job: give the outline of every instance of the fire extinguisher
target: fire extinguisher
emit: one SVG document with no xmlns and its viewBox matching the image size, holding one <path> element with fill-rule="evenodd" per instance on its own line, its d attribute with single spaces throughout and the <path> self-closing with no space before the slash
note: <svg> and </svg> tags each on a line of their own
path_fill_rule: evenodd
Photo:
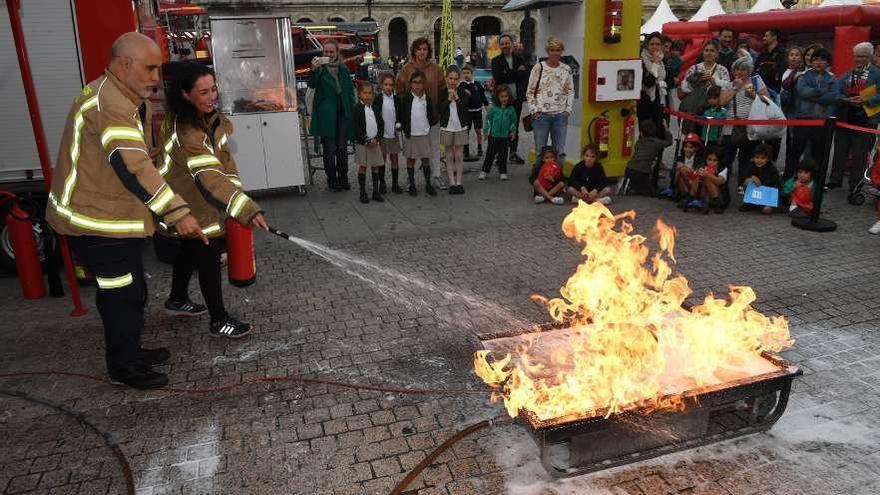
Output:
<svg viewBox="0 0 880 495">
<path fill-rule="evenodd" d="M 233 218 L 229 217 L 224 221 L 227 234 L 228 277 L 231 284 L 238 287 L 245 287 L 254 283 L 256 278 L 256 266 L 253 233 L 249 227 L 243 225 Z"/>
<path fill-rule="evenodd" d="M 5 220 L 6 229 L 10 238 L 15 257 L 15 263 L 23 294 L 25 299 L 38 299 L 46 296 L 46 288 L 43 277 L 43 273 L 31 219 L 28 213 L 19 207 L 15 196 L 10 193 L 4 193 L 4 196 L 13 202 L 11 209 Z"/>
<path fill-rule="evenodd" d="M 600 157 L 604 158 L 608 156 L 609 150 L 609 131 L 610 124 L 607 115 L 607 111 L 603 111 L 600 115 L 592 119 L 588 127 L 594 127 L 593 131 L 590 135 L 591 143 L 594 143 L 598 145 Z"/>
<path fill-rule="evenodd" d="M 606 0 L 604 32 L 604 41 L 607 43 L 619 43 L 621 38 L 623 7 L 623 0 Z"/>
<path fill-rule="evenodd" d="M 635 131 L 636 121 L 634 115 L 634 111 L 631 109 L 624 109 L 620 111 L 625 118 L 624 123 L 624 128 L 622 148 L 621 154 L 625 157 L 632 155 L 635 139 Z"/>
</svg>

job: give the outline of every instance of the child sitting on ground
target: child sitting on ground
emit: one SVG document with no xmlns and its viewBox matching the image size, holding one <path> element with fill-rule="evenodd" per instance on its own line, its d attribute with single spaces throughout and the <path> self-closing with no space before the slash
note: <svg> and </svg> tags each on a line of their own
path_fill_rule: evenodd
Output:
<svg viewBox="0 0 880 495">
<path fill-rule="evenodd" d="M 812 159 L 806 159 L 799 164 L 797 168 L 795 177 L 790 178 L 783 184 L 781 194 L 780 204 L 788 204 L 788 214 L 793 217 L 800 216 L 811 215 L 813 208 L 812 198 L 815 187 L 812 177 L 815 165 Z"/>
<path fill-rule="evenodd" d="M 637 194 L 652 195 L 651 172 L 655 162 L 662 151 L 672 143 L 672 135 L 664 129 L 662 137 L 658 137 L 657 125 L 651 120 L 642 120 L 639 124 L 640 135 L 635 144 L 633 154 L 627 165 L 625 172 L 625 194 L 631 191 Z"/>
<path fill-rule="evenodd" d="M 726 167 L 722 164 L 720 151 L 714 148 L 707 151 L 705 165 L 698 167 L 694 172 L 694 176 L 691 182 L 691 187 L 688 198 L 682 200 L 680 205 L 686 212 L 693 207 L 708 215 L 710 207 L 718 214 L 723 213 L 726 205 L 724 193 L 726 186 L 728 172 Z"/>
<path fill-rule="evenodd" d="M 589 204 L 597 201 L 605 205 L 610 204 L 612 190 L 608 183 L 603 166 L 598 162 L 599 152 L 598 146 L 594 144 L 588 144 L 583 148 L 582 160 L 575 165 L 567 181 L 567 191 L 571 196 L 572 203 L 576 203 L 581 200 Z"/>
<path fill-rule="evenodd" d="M 706 107 L 703 113 L 703 117 L 710 119 L 723 119 L 727 117 L 727 110 L 721 106 L 720 101 L 721 88 L 717 86 L 713 86 L 708 89 Z M 702 129 L 702 138 L 705 144 L 706 148 L 717 146 L 721 142 L 722 125 L 704 125 Z"/>
<path fill-rule="evenodd" d="M 774 163 L 771 159 L 773 153 L 773 149 L 770 145 L 762 143 L 756 147 L 753 153 L 753 167 L 751 171 L 752 175 L 746 178 L 743 185 L 747 188 L 750 182 L 757 186 L 762 186 L 774 188 L 780 188 L 780 177 Z M 739 211 L 750 211 L 760 209 L 763 214 L 771 214 L 774 209 L 768 206 L 760 206 L 744 202 L 739 208 Z"/>
<path fill-rule="evenodd" d="M 555 150 L 551 145 L 543 148 L 541 156 L 543 162 L 537 173 L 530 177 L 534 190 L 534 203 L 541 203 L 548 201 L 558 205 L 564 204 L 564 200 L 561 195 L 565 188 L 565 184 L 562 173 L 562 168 L 557 162 L 557 154 Z"/>
<path fill-rule="evenodd" d="M 679 202 L 683 197 L 690 194 L 691 184 L 695 177 L 695 170 L 704 164 L 705 162 L 702 156 L 702 143 L 698 135 L 694 133 L 690 133 L 685 136 L 682 146 L 682 156 L 677 160 L 671 173 L 672 178 L 670 187 L 662 192 L 660 197 L 671 197 L 675 202 Z"/>
</svg>

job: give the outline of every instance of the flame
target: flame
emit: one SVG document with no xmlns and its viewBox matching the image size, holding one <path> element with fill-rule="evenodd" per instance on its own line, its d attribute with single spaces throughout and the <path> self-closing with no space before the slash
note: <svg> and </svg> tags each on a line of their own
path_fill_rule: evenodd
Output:
<svg viewBox="0 0 880 495">
<path fill-rule="evenodd" d="M 582 252 L 586 259 L 560 290 L 561 297 L 548 300 L 540 296 L 532 296 L 546 305 L 552 318 L 568 327 L 565 340 L 542 353 L 535 351 L 542 335 L 516 348 L 501 360 L 492 360 L 491 351 L 478 351 L 474 359 L 475 371 L 487 384 L 500 389 L 508 413 L 514 417 L 524 409 L 542 420 L 601 413 L 607 416 L 631 409 L 646 411 L 684 407 L 681 392 L 767 372 L 768 361 L 759 356 L 764 351 L 778 352 L 792 345 L 787 322 L 783 317 L 767 317 L 750 308 L 756 297 L 751 287 L 730 287 L 727 300 L 708 295 L 702 303 L 687 311 L 681 305 L 691 293 L 687 278 L 674 274 L 668 260 L 674 261 L 675 230 L 658 219 L 656 228 L 659 251 L 652 255 L 643 236 L 633 234 L 634 211 L 613 215 L 604 205 L 580 203 L 562 222 L 564 235 L 584 244 Z"/>
</svg>

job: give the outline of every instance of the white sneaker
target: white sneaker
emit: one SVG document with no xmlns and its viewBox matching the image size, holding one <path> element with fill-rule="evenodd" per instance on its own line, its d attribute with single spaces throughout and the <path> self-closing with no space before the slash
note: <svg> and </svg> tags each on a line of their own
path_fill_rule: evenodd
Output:
<svg viewBox="0 0 880 495">
<path fill-rule="evenodd" d="M 487 176 L 487 175 L 485 172 L 481 171 L 478 176 L 478 180 L 485 180 Z"/>
<path fill-rule="evenodd" d="M 564 198 L 563 198 L 560 196 L 555 196 L 557 197 L 553 197 L 551 200 L 552 203 L 558 205 L 564 204 Z"/>
<path fill-rule="evenodd" d="M 571 203 L 574 204 L 578 204 L 579 200 L 580 199 L 576 196 L 572 195 L 571 198 Z"/>
<path fill-rule="evenodd" d="M 606 206 L 612 203 L 612 198 L 608 196 L 606 196 L 598 199 L 597 201 Z"/>
<path fill-rule="evenodd" d="M 508 180 L 508 175 L 506 174 L 500 174 L 500 180 L 504 181 Z"/>
<path fill-rule="evenodd" d="M 880 221 L 876 221 L 868 230 L 868 233 L 871 234 L 876 235 L 880 235 Z"/>
<path fill-rule="evenodd" d="M 539 195 L 535 195 L 534 198 L 534 202 L 537 204 L 543 203 L 545 200 L 545 198 L 543 196 Z"/>
</svg>

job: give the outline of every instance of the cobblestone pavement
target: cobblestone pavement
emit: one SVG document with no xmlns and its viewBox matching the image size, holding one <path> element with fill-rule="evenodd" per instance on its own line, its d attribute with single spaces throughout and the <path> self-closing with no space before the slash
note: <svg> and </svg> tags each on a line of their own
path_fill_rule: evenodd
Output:
<svg viewBox="0 0 880 495">
<path fill-rule="evenodd" d="M 208 337 L 206 319 L 175 320 L 160 311 L 171 273 L 147 254 L 151 293 L 144 344 L 168 346 L 174 354 L 167 370 L 175 388 L 214 387 L 271 375 L 294 375 L 398 387 L 477 388 L 482 386 L 470 370 L 476 335 L 524 322 L 546 322 L 546 312 L 528 299 L 532 293 L 554 295 L 579 262 L 578 246 L 562 236 L 558 225 L 571 206 L 530 205 L 524 168 L 516 168 L 510 182 L 466 180 L 466 196 L 394 196 L 385 204 L 360 205 L 354 192 L 335 195 L 315 189 L 306 197 L 264 199 L 269 218 L 282 229 L 338 249 L 349 257 L 332 263 L 291 243 L 261 235 L 258 245 L 259 282 L 247 289 L 226 288 L 227 306 L 256 326 L 252 336 L 239 342 Z M 880 302 L 874 293 L 879 239 L 865 232 L 874 219 L 871 208 L 846 206 L 839 190 L 828 197 L 828 217 L 840 222 L 838 233 L 816 234 L 793 229 L 784 216 L 765 217 L 728 210 L 725 215 L 684 213 L 652 198 L 620 198 L 612 210 L 637 209 L 637 228 L 647 232 L 659 215 L 678 229 L 677 268 L 689 278 L 698 297 L 710 291 L 725 293 L 728 284 L 747 284 L 756 287 L 760 311 L 788 316 L 797 344 L 785 354 L 806 372 L 796 381 L 790 409 L 770 433 L 759 434 L 563 482 L 553 482 L 538 465 L 537 449 L 520 426 L 497 426 L 466 438 L 436 460 L 409 489 L 409 494 L 570 494 L 574 493 L 683 494 L 880 494 L 880 384 L 880 340 L 876 331 Z M 133 466 L 138 494 L 195 493 L 254 494 L 385 494 L 431 450 L 466 425 L 502 414 L 503 408 L 481 395 L 422 396 L 347 389 L 318 384 L 258 383 L 219 393 L 139 392 L 66 376 L 0 379 L 0 389 L 17 390 L 58 402 L 82 413 L 115 437 Z M 122 472 L 103 439 L 69 416 L 19 399 L 0 396 L 0 491 L 7 493 L 97 494 L 125 492 Z M 86 318 L 68 319 L 69 300 L 20 301 L 16 279 L 2 278 L 0 372 L 60 370 L 103 376 L 102 335 L 89 288 L 84 291 L 91 310 Z"/>
</svg>

